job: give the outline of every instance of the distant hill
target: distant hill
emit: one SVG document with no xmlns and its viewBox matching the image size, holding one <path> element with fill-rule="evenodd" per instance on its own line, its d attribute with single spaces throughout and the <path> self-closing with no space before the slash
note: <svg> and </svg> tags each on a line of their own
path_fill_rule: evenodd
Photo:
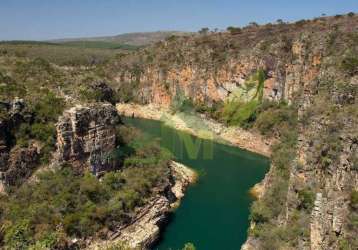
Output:
<svg viewBox="0 0 358 250">
<path fill-rule="evenodd" d="M 159 31 L 155 32 L 147 32 L 127 33 L 114 36 L 97 37 L 79 38 L 59 39 L 43 41 L 19 40 L 0 41 L 0 46 L 9 49 L 14 49 L 18 51 L 19 49 L 28 51 L 29 50 L 39 49 L 48 51 L 55 49 L 64 49 L 67 53 L 66 47 L 76 49 L 99 49 L 123 51 L 130 51 L 138 49 L 144 46 L 152 44 L 165 39 L 171 36 L 184 36 L 194 34 L 189 32 L 171 31 Z"/>
<path fill-rule="evenodd" d="M 114 36 L 95 37 L 81 38 L 59 39 L 49 41 L 49 42 L 62 43 L 70 43 L 91 42 L 98 42 L 115 44 L 135 46 L 143 46 L 151 44 L 167 38 L 173 35 L 180 36 L 186 35 L 190 35 L 190 32 L 170 31 L 159 31 L 155 32 L 145 32 L 127 33 Z"/>
</svg>

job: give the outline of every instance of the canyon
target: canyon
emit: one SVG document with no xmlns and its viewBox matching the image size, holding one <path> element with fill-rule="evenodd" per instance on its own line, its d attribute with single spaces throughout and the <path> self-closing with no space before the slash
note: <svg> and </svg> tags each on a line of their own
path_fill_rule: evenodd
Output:
<svg viewBox="0 0 358 250">
<path fill-rule="evenodd" d="M 257 198 L 253 203 L 244 195 L 245 204 L 251 204 L 247 242 L 242 246 L 229 246 L 245 250 L 258 249 L 357 249 L 358 126 L 358 57 L 358 17 L 355 13 L 295 22 L 259 25 L 254 24 L 224 31 L 173 36 L 133 51 L 120 53 L 101 64 L 85 65 L 60 65 L 42 58 L 33 58 L 12 53 L 10 48 L 5 48 L 0 55 L 0 219 L 4 222 L 0 230 L 0 246 L 29 247 L 53 237 L 59 241 L 53 244 L 67 244 L 81 248 L 98 249 L 126 242 L 130 247 L 148 249 L 160 238 L 161 226 L 178 205 L 188 187 L 197 177 L 197 173 L 177 162 L 156 159 L 161 156 L 157 148 L 137 149 L 130 142 L 146 138 L 127 128 L 123 122 L 129 117 L 157 120 L 181 133 L 187 133 L 200 139 L 223 143 L 219 149 L 237 152 L 230 146 L 239 147 L 271 158 L 271 165 L 263 180 L 252 191 Z M 19 219 L 26 209 L 20 213 L 18 201 L 30 202 L 42 195 L 26 191 L 28 187 L 38 190 L 44 182 L 51 180 L 52 173 L 59 173 L 53 180 L 81 180 L 74 192 L 93 201 L 105 202 L 105 206 L 87 205 L 82 214 L 93 213 L 100 219 L 91 220 L 95 216 L 81 217 L 78 212 L 64 220 L 70 226 L 55 228 L 34 216 L 30 222 L 25 218 Z M 51 210 L 55 212 L 66 210 L 65 216 L 79 204 L 71 200 L 55 196 L 67 207 Z M 94 222 L 102 223 L 91 234 L 82 228 L 90 228 Z M 45 208 L 33 206 L 28 217 Z M 42 238 L 49 229 L 58 234 Z M 25 240 L 21 241 L 14 232 L 19 232 Z M 105 192 L 111 192 L 115 197 L 106 197 Z M 51 177 L 40 177 L 43 171 Z M 218 178 L 223 171 L 213 172 Z M 180 228 L 174 219 L 174 228 Z M 99 199 L 95 192 L 103 194 Z M 112 213 L 107 206 L 119 214 Z M 112 221 L 121 222 L 113 226 Z M 256 160 L 262 164 L 260 156 Z"/>
<path fill-rule="evenodd" d="M 264 81 L 263 98 L 272 101 L 284 101 L 291 105 L 296 106 L 298 118 L 296 155 L 288 167 L 288 185 L 281 211 L 269 223 L 279 225 L 275 228 L 283 228 L 298 216 L 306 221 L 299 225 L 307 230 L 303 235 L 298 237 L 293 246 L 302 249 L 337 249 L 348 241 L 353 243 L 351 237 L 355 231 L 350 224 L 355 213 L 352 209 L 351 197 L 357 190 L 357 182 L 358 178 L 356 169 L 357 149 L 357 105 L 356 101 L 358 81 L 356 68 L 344 68 L 345 59 L 357 53 L 357 41 L 351 38 L 357 35 L 357 17 L 344 19 L 331 17 L 287 25 L 252 27 L 234 34 L 221 34 L 204 35 L 194 38 L 180 38 L 164 41 L 155 47 L 131 57 L 131 62 L 124 57 L 114 65 L 114 80 L 124 88 L 130 82 L 136 89 L 135 101 L 165 108 L 171 107 L 178 97 L 184 96 L 196 105 L 215 106 L 215 103 L 229 100 L 234 96 L 243 101 L 250 98 L 250 92 L 244 93 L 245 84 L 258 69 L 264 70 L 266 76 Z M 314 196 L 311 213 L 309 208 L 298 211 L 300 196 L 305 191 Z M 260 196 L 264 197 L 277 181 L 272 175 L 278 167 L 273 166 L 263 182 L 264 190 Z M 252 235 L 242 249 L 261 249 L 260 238 Z M 135 107 L 126 114 L 150 118 L 157 118 L 148 111 Z M 127 106 L 119 106 L 119 110 L 125 114 Z M 337 147 L 327 140 L 337 140 Z M 253 222 L 252 231 L 256 228 Z M 322 163 L 321 158 L 328 161 Z M 323 133 L 323 137 L 316 136 Z"/>
<path fill-rule="evenodd" d="M 97 104 L 88 106 L 76 106 L 64 112 L 57 124 L 57 150 L 56 161 L 63 162 L 71 162 L 73 167 L 81 169 L 86 168 L 90 170 L 92 174 L 99 176 L 105 172 L 117 170 L 120 163 L 113 160 L 109 160 L 103 155 L 111 153 L 116 147 L 116 137 L 115 126 L 121 124 L 120 117 L 112 104 Z M 169 164 L 170 172 L 168 176 L 169 181 L 166 185 L 155 187 L 160 190 L 157 195 L 153 197 L 142 207 L 138 208 L 130 222 L 120 226 L 115 231 L 108 234 L 108 240 L 100 242 L 96 241 L 90 244 L 85 249 L 101 249 L 122 244 L 134 249 L 149 249 L 157 241 L 160 236 L 161 226 L 167 219 L 173 207 L 179 205 L 186 189 L 190 184 L 195 182 L 196 174 L 193 170 L 179 163 L 173 161 Z"/>
</svg>

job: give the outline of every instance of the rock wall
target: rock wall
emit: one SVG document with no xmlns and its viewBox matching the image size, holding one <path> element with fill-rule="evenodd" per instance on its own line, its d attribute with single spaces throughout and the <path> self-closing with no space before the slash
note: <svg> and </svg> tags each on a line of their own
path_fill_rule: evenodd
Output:
<svg viewBox="0 0 358 250">
<path fill-rule="evenodd" d="M 173 68 L 168 70 L 165 79 L 161 76 L 159 68 L 147 67 L 139 80 L 146 86 L 138 90 L 139 94 L 144 103 L 153 103 L 165 106 L 169 106 L 177 94 L 183 95 L 197 102 L 209 104 L 218 101 L 225 101 L 230 94 L 243 87 L 246 80 L 255 72 L 259 69 L 266 71 L 266 79 L 264 85 L 264 98 L 271 100 L 279 100 L 283 99 L 291 101 L 297 91 L 306 83 L 318 76 L 321 53 L 320 48 L 316 47 L 309 52 L 305 51 L 306 45 L 303 39 L 294 40 L 290 53 L 290 55 L 298 59 L 292 61 L 273 55 L 268 59 L 266 55 L 259 54 L 255 55 L 255 47 L 251 54 L 244 54 L 237 58 L 233 59 L 215 71 L 204 71 L 199 65 L 195 66 L 186 66 L 182 68 Z M 130 76 L 124 76 L 126 81 L 130 80 Z M 301 59 L 303 53 L 307 57 Z"/>
<path fill-rule="evenodd" d="M 141 54 L 123 59 L 127 62 L 135 61 L 132 65 L 129 63 L 117 62 L 115 78 L 119 86 L 126 82 L 134 83 L 133 90 L 138 102 L 168 107 L 178 94 L 209 106 L 218 101 L 226 100 L 230 94 L 243 87 L 246 80 L 259 69 L 265 70 L 266 78 L 264 85 L 264 98 L 271 100 L 283 100 L 298 107 L 298 114 L 300 121 L 297 157 L 290 168 L 286 205 L 283 212 L 278 217 L 277 225 L 286 225 L 294 217 L 299 205 L 299 191 L 306 187 L 316 196 L 309 222 L 301 229 L 308 230 L 309 237 L 298 235 L 298 249 L 338 249 L 339 243 L 349 233 L 347 228 L 351 190 L 357 190 L 358 175 L 354 163 L 350 157 L 357 154 L 357 122 L 348 116 L 357 116 L 354 112 L 335 118 L 324 113 L 329 109 L 326 103 L 313 107 L 318 110 L 313 118 L 309 114 L 309 109 L 315 101 L 323 97 L 316 95 L 321 89 L 339 83 L 350 91 L 340 94 L 337 87 L 328 94 L 334 102 L 331 112 L 343 113 L 344 105 L 349 104 L 353 110 L 357 110 L 356 95 L 358 82 L 356 69 L 343 69 L 344 62 L 348 57 L 356 58 L 357 48 L 358 18 L 353 16 L 323 18 L 295 24 L 250 28 L 237 34 L 213 34 L 162 42 L 153 48 L 154 54 L 148 49 Z M 320 143 L 315 143 L 314 137 L 330 137 L 330 134 L 322 134 L 332 120 L 342 121 L 338 127 L 340 144 L 344 147 L 335 149 L 339 159 L 325 167 L 318 161 L 307 161 L 313 153 L 324 159 L 327 150 L 317 151 Z M 260 249 L 260 239 L 251 237 L 243 249 Z M 263 189 L 270 190 L 272 177 L 269 172 L 264 181 Z M 306 128 L 301 123 L 309 123 Z M 147 58 L 149 63 L 142 63 Z M 267 192 L 263 191 L 262 196 Z"/>
<path fill-rule="evenodd" d="M 153 103 L 168 107 L 172 102 L 176 95 L 183 95 L 197 102 L 206 103 L 211 103 L 224 100 L 233 92 L 243 86 L 246 79 L 260 67 L 268 71 L 268 77 L 265 83 L 264 96 L 270 99 L 277 100 L 281 98 L 284 94 L 288 95 L 290 93 L 283 93 L 282 83 L 284 80 L 277 77 L 277 73 L 269 69 L 265 63 L 264 59 L 253 57 L 246 57 L 244 56 L 240 59 L 232 60 L 229 64 L 215 72 L 209 72 L 203 71 L 200 67 L 188 66 L 181 68 L 169 69 L 164 79 L 160 72 L 161 68 L 152 67 L 148 67 L 141 76 L 140 81 L 143 85 L 136 94 L 142 103 Z M 118 81 L 130 81 L 131 77 L 129 74 L 125 73 L 123 78 L 117 78 Z"/>
<path fill-rule="evenodd" d="M 345 241 L 351 233 L 348 227 L 351 211 L 350 204 L 352 191 L 357 191 L 358 183 L 358 176 L 356 164 L 353 158 L 358 156 L 358 142 L 357 113 L 348 110 L 357 110 L 357 98 L 358 82 L 356 76 L 344 76 L 337 68 L 325 66 L 325 62 L 333 59 L 314 56 L 310 67 L 304 59 L 298 59 L 296 69 L 296 76 L 292 79 L 286 79 L 286 88 L 291 85 L 295 92 L 299 94 L 297 99 L 287 99 L 298 106 L 299 125 L 298 130 L 297 155 L 290 168 L 286 204 L 282 213 L 278 217 L 276 222 L 278 226 L 283 226 L 297 219 L 297 214 L 300 204 L 299 192 L 303 190 L 310 190 L 314 195 L 314 201 L 313 206 L 308 215 L 300 214 L 300 220 L 307 216 L 307 223 L 299 229 L 308 231 L 308 237 L 303 235 L 297 237 L 298 241 L 296 249 L 313 249 L 317 250 L 340 249 L 340 243 Z M 276 166 L 272 166 L 262 183 L 263 191 L 258 196 L 260 200 L 273 185 L 272 171 Z M 242 250 L 261 249 L 265 248 L 261 245 L 260 239 L 250 236 Z M 307 51 L 302 44 L 293 49 L 300 58 L 307 58 Z M 327 87 L 327 82 L 333 86 L 333 82 L 343 82 L 346 87 Z M 323 89 L 329 93 L 325 96 L 320 94 L 318 89 L 321 84 Z M 348 241 L 352 250 L 356 246 L 352 241 Z M 308 78 L 301 77 L 299 72 L 305 72 Z M 328 155 L 334 153 L 334 157 Z M 252 223 L 250 227 L 256 227 Z"/>
<path fill-rule="evenodd" d="M 9 154 L 9 158 L 7 162 L 7 166 L 1 169 L 0 175 L 0 179 L 3 185 L 3 187 L 8 186 L 14 186 L 20 184 L 22 180 L 26 179 L 31 176 L 37 165 L 39 158 L 39 154 L 37 148 L 33 146 L 29 146 L 28 148 L 19 148 L 17 147 L 13 148 Z"/>
<path fill-rule="evenodd" d="M 98 174 L 103 171 L 109 170 L 115 168 L 117 163 L 111 156 L 112 153 L 115 154 L 116 146 L 116 132 L 115 127 L 120 123 L 120 119 L 114 106 L 110 104 L 92 104 L 94 105 L 84 106 L 78 105 L 64 112 L 56 126 L 57 130 L 57 156 L 59 161 L 68 161 L 79 167 L 89 167 L 94 174 Z"/>
<path fill-rule="evenodd" d="M 224 100 L 232 93 L 241 88 L 252 73 L 260 69 L 264 70 L 266 75 L 264 94 L 265 98 L 273 100 L 285 99 L 290 103 L 296 92 L 303 88 L 320 74 L 322 62 L 327 58 L 327 54 L 331 54 L 330 64 L 336 64 L 344 54 L 347 47 L 354 46 L 354 38 L 358 23 L 357 15 L 350 17 L 346 16 L 337 18 L 333 17 L 316 19 L 310 21 L 306 20 L 293 24 L 267 25 L 255 27 L 247 27 L 236 33 L 221 32 L 187 37 L 179 37 L 167 40 L 131 54 L 121 56 L 106 68 L 110 77 L 114 79 L 120 90 L 129 83 L 128 88 L 136 100 L 144 104 L 153 103 L 168 107 L 178 94 L 183 95 L 197 102 L 201 102 L 210 105 L 215 101 Z"/>
<path fill-rule="evenodd" d="M 180 201 L 184 195 L 184 193 L 188 186 L 196 181 L 197 175 L 193 170 L 177 162 L 171 162 L 170 167 L 170 180 L 167 187 L 166 187 L 154 197 L 144 206 L 140 208 L 134 217 L 131 222 L 121 227 L 110 235 L 108 240 L 97 242 L 93 242 L 86 248 L 89 250 L 97 250 L 114 247 L 121 242 L 132 249 L 141 249 L 145 250 L 150 249 L 158 240 L 162 229 L 167 222 L 168 216 L 172 209 L 179 205 Z"/>
<path fill-rule="evenodd" d="M 25 102 L 22 99 L 16 98 L 9 102 L 0 102 L 0 109 L 4 115 L 0 120 L 0 192 L 5 192 L 6 187 L 19 185 L 32 174 L 38 165 L 39 157 L 39 148 L 31 143 L 28 147 L 22 147 L 22 148 L 14 146 L 13 132 L 24 122 L 26 123 L 30 122 L 32 118 L 32 114 L 27 111 Z"/>
<path fill-rule="evenodd" d="M 293 208 L 298 207 L 298 198 L 297 191 L 305 187 L 313 190 L 315 197 L 314 205 L 311 213 L 309 229 L 310 235 L 310 242 L 301 242 L 301 245 L 308 249 L 326 250 L 327 249 L 340 249 L 339 243 L 349 235 L 349 229 L 346 227 L 349 221 L 351 196 L 352 190 L 357 190 L 358 184 L 358 173 L 351 156 L 357 157 L 358 149 L 358 128 L 354 125 L 357 121 L 356 117 L 345 117 L 343 121 L 331 121 L 323 116 L 313 118 L 307 127 L 301 129 L 298 145 L 297 162 L 300 163 L 292 166 L 287 199 L 287 218 L 290 219 L 293 215 Z M 341 124 L 339 126 L 337 142 L 342 146 L 336 148 L 337 160 L 322 161 L 329 151 L 327 146 L 320 147 L 321 141 L 317 140 L 318 137 L 334 136 L 333 134 L 322 134 L 317 137 L 317 133 L 321 133 L 328 127 L 330 122 Z M 321 160 L 317 161 L 317 155 Z"/>
</svg>

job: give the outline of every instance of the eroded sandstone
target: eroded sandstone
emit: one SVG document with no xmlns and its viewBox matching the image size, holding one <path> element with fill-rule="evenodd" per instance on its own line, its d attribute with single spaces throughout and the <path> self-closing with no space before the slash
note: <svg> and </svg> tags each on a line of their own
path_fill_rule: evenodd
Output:
<svg viewBox="0 0 358 250">
<path fill-rule="evenodd" d="M 95 174 L 115 168 L 116 164 L 115 159 L 111 158 L 110 154 L 114 152 L 116 148 L 116 136 L 115 127 L 120 123 L 120 119 L 115 108 L 110 104 L 101 103 L 87 106 L 83 106 L 79 105 L 65 111 L 63 115 L 59 119 L 59 121 L 56 126 L 57 130 L 57 156 L 59 161 L 66 161 L 71 162 L 76 165 L 84 167 L 88 166 L 93 173 Z"/>
<path fill-rule="evenodd" d="M 87 250 L 98 250 L 115 246 L 119 244 L 123 244 L 133 249 L 139 249 L 144 250 L 149 249 L 155 244 L 159 237 L 163 226 L 165 225 L 170 212 L 180 203 L 180 199 L 184 196 L 184 192 L 190 184 L 195 182 L 197 175 L 194 171 L 182 164 L 173 161 L 170 165 L 171 175 L 173 178 L 173 182 L 170 186 L 170 193 L 162 193 L 154 197 L 143 207 L 138 209 L 138 211 L 130 223 L 118 228 L 118 230 L 110 235 L 108 240 L 94 242 L 88 246 Z M 175 199 L 173 199 L 171 194 L 175 194 Z"/>
</svg>

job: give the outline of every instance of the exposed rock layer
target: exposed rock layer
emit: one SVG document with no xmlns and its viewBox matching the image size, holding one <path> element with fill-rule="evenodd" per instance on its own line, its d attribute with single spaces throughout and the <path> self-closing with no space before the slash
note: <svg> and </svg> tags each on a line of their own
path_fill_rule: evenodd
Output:
<svg viewBox="0 0 358 250">
<path fill-rule="evenodd" d="M 111 161 L 109 156 L 116 148 L 116 137 L 115 126 L 119 124 L 120 119 L 115 108 L 110 104 L 95 104 L 86 107 L 84 106 L 76 106 L 64 112 L 63 116 L 60 117 L 56 127 L 57 127 L 57 151 L 59 161 L 67 161 L 84 166 L 89 165 L 92 171 L 97 174 L 98 172 L 109 170 L 115 167 L 116 163 L 115 161 Z"/>
<path fill-rule="evenodd" d="M 86 249 L 93 250 L 97 250 L 115 246 L 122 243 L 127 246 L 133 249 L 144 249 L 142 250 L 150 249 L 156 242 L 160 236 L 161 228 L 166 222 L 167 218 L 173 207 L 177 206 L 183 196 L 183 194 L 189 184 L 195 182 L 197 177 L 195 172 L 182 164 L 175 162 L 171 162 L 170 169 L 171 167 L 171 175 L 174 179 L 173 183 L 170 186 L 171 192 L 175 195 L 175 199 L 172 199 L 170 194 L 164 193 L 152 198 L 145 206 L 139 209 L 135 217 L 130 221 L 132 222 L 121 227 L 109 237 L 109 240 L 93 243 Z"/>
<path fill-rule="evenodd" d="M 348 107 L 357 110 L 356 98 L 357 98 L 358 81 L 356 76 L 344 76 L 341 71 L 326 65 L 333 59 L 328 56 L 314 57 L 312 62 L 307 62 L 308 52 L 306 41 L 297 41 L 292 49 L 297 58 L 296 64 L 293 68 L 295 75 L 289 80 L 293 82 L 292 88 L 298 97 L 296 100 L 285 95 L 285 99 L 298 105 L 298 116 L 300 121 L 298 127 L 297 155 L 290 167 L 286 205 L 275 223 L 282 226 L 297 218 L 297 210 L 300 205 L 299 190 L 310 190 L 314 195 L 314 202 L 312 210 L 308 216 L 308 223 L 300 228 L 308 232 L 308 238 L 302 235 L 297 238 L 298 249 L 313 249 L 317 250 L 340 249 L 341 242 L 345 242 L 350 230 L 347 226 L 350 222 L 350 207 L 352 191 L 357 191 L 358 183 L 358 175 L 356 165 L 353 159 L 357 157 L 358 139 L 357 117 L 354 112 L 350 114 L 343 108 Z M 323 88 L 332 83 L 332 78 L 334 83 L 343 82 L 347 89 L 351 88 L 350 91 L 342 94 L 339 89 L 333 89 L 323 104 L 312 106 L 322 100 L 322 96 L 317 96 L 318 88 Z M 242 250 L 263 249 L 260 239 L 251 236 L 243 246 Z M 269 172 L 263 182 L 263 193 L 258 196 L 262 198 L 273 185 L 272 171 Z M 312 108 L 322 111 L 307 116 Z M 333 150 L 327 140 L 335 141 Z M 334 108 L 335 116 L 326 111 Z M 322 45 L 320 54 L 327 53 Z M 328 156 L 329 151 L 336 156 Z M 355 244 L 351 241 L 347 244 Z"/>
<path fill-rule="evenodd" d="M 345 42 L 335 43 L 336 35 L 354 33 L 358 22 L 357 16 L 354 17 L 330 18 L 308 22 L 302 24 L 276 25 L 269 24 L 265 26 L 255 27 L 253 26 L 235 34 L 221 33 L 193 37 L 172 39 L 158 44 L 134 55 L 123 56 L 113 64 L 113 77 L 120 86 L 129 82 L 135 98 L 143 104 L 153 103 L 168 107 L 178 95 L 187 97 L 195 102 L 204 103 L 210 105 L 214 102 L 224 100 L 232 93 L 240 87 L 244 86 L 246 81 L 252 73 L 262 68 L 266 73 L 264 97 L 273 100 L 285 99 L 290 102 L 296 92 L 319 75 L 321 65 L 324 60 L 328 50 L 342 50 Z"/>
</svg>

